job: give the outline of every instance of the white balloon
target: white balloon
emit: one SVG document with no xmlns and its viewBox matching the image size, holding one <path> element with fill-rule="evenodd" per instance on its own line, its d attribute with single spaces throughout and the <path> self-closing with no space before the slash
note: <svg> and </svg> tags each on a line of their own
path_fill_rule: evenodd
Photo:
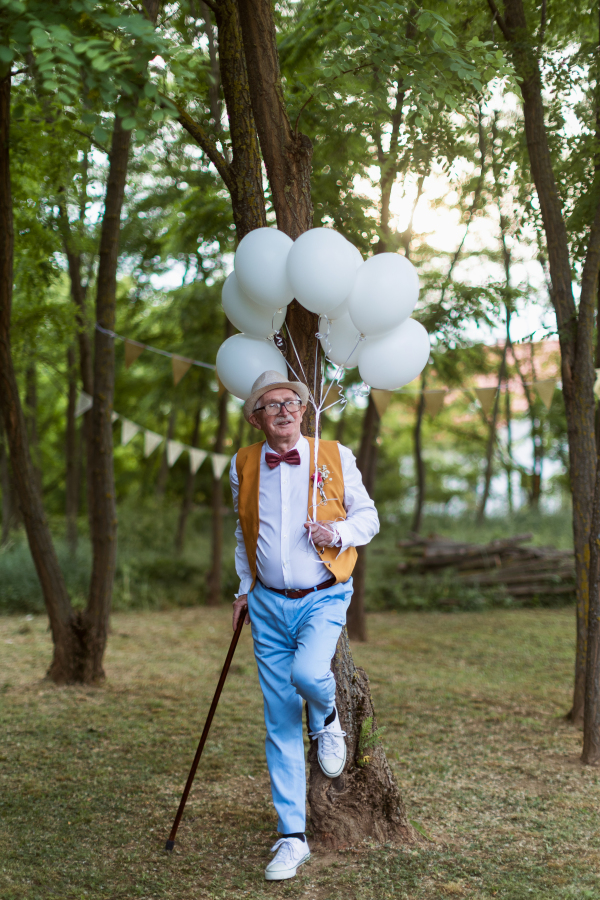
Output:
<svg viewBox="0 0 600 900">
<path fill-rule="evenodd" d="M 347 314 L 331 322 L 328 335 L 321 339 L 320 343 L 327 357 L 334 363 L 349 368 L 355 367 L 358 363 L 360 352 L 365 342 L 359 340 L 360 334 L 350 318 Z M 320 330 L 324 335 L 326 330 L 320 326 Z"/>
<path fill-rule="evenodd" d="M 367 340 L 362 345 L 358 364 L 360 377 L 374 389 L 392 390 L 409 383 L 417 377 L 426 365 L 430 354 L 430 341 L 426 329 L 416 320 L 410 318 L 399 326 L 384 336 Z"/>
<path fill-rule="evenodd" d="M 363 263 L 357 271 L 353 288 L 349 298 L 349 312 L 356 326 L 363 334 L 371 336 L 384 334 L 404 322 L 411 314 L 417 302 L 419 290 L 418 274 L 415 268 L 406 257 L 393 253 L 383 253 L 372 256 Z"/>
<path fill-rule="evenodd" d="M 356 267 L 352 246 L 342 235 L 330 228 L 316 228 L 303 233 L 294 243 L 287 260 L 287 274 L 295 297 L 303 307 L 314 313 L 325 314 L 339 306 L 349 294 L 353 284 Z"/>
<path fill-rule="evenodd" d="M 331 321 L 335 320 L 348 313 L 349 308 L 348 297 L 346 297 L 342 303 L 334 309 L 327 313 L 327 316 Z M 362 265 L 364 261 L 360 252 L 354 245 L 348 242 L 352 251 L 355 268 L 356 270 Z"/>
<path fill-rule="evenodd" d="M 252 336 L 267 337 L 280 329 L 285 319 L 287 307 L 280 311 L 271 311 L 255 303 L 241 290 L 234 271 L 227 277 L 222 290 L 222 306 L 230 322 L 239 330 Z"/>
<path fill-rule="evenodd" d="M 235 273 L 241 288 L 255 303 L 273 310 L 286 306 L 292 301 L 294 295 L 286 273 L 286 261 L 294 242 L 283 232 L 273 228 L 264 228 L 254 229 L 242 239 L 235 254 L 234 265 Z"/>
<path fill-rule="evenodd" d="M 258 377 L 265 371 L 273 370 L 281 373 L 283 378 L 287 378 L 287 365 L 285 359 L 273 342 L 244 334 L 236 334 L 223 342 L 218 351 L 216 362 L 218 376 L 229 392 L 243 400 L 247 400 L 251 393 L 252 386 Z"/>
</svg>

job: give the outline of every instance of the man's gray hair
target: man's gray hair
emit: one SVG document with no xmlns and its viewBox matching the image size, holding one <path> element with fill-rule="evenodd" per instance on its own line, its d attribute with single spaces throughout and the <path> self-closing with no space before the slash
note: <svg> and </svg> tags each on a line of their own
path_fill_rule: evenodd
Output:
<svg viewBox="0 0 600 900">
<path fill-rule="evenodd" d="M 259 398 L 257 400 L 254 406 L 253 411 L 255 411 L 261 402 L 264 395 L 264 394 Z M 297 392 L 293 391 L 291 392 L 294 393 L 296 398 L 301 401 L 301 398 Z M 265 393 L 269 392 L 270 391 L 266 391 Z"/>
</svg>

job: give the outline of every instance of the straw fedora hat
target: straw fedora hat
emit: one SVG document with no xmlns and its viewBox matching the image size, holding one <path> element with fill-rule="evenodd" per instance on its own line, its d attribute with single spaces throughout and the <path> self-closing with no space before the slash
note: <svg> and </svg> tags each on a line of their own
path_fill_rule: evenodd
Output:
<svg viewBox="0 0 600 900">
<path fill-rule="evenodd" d="M 295 392 L 299 395 L 303 405 L 307 405 L 309 396 L 308 388 L 303 384 L 299 382 L 292 382 L 282 377 L 281 373 L 273 370 L 269 370 L 264 372 L 257 378 L 252 387 L 252 391 L 250 396 L 245 402 L 243 408 L 243 414 L 247 422 L 252 413 L 257 402 L 264 394 L 271 390 L 279 388 L 286 388 Z"/>
</svg>

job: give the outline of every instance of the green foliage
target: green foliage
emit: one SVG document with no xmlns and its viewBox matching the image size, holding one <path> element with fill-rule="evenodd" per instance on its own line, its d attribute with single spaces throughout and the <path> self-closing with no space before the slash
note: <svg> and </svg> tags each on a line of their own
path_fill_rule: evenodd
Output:
<svg viewBox="0 0 600 900">
<path fill-rule="evenodd" d="M 380 743 L 382 734 L 386 731 L 386 727 L 380 727 L 373 729 L 373 716 L 369 716 L 362 722 L 359 734 L 359 739 L 357 755 L 357 766 L 364 767 L 368 765 L 370 761 L 370 755 L 367 753 Z"/>
</svg>

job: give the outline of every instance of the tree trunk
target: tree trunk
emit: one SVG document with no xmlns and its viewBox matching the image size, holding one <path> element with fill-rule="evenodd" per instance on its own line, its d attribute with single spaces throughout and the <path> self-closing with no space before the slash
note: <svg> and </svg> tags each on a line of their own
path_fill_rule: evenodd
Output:
<svg viewBox="0 0 600 900">
<path fill-rule="evenodd" d="M 87 286 L 84 286 L 81 275 L 81 255 L 73 249 L 70 231 L 67 218 L 63 217 L 63 226 L 64 247 L 68 265 L 71 298 L 75 307 L 79 356 L 79 366 L 82 389 L 92 397 L 94 393 L 93 378 L 93 355 L 86 314 L 86 302 Z M 82 429 L 82 437 L 85 448 L 87 500 L 88 517 L 91 531 L 91 521 L 93 506 L 93 499 L 91 495 L 92 482 L 91 467 L 93 454 L 92 439 L 92 411 L 88 410 L 83 416 Z"/>
<path fill-rule="evenodd" d="M 75 412 L 77 391 L 75 372 L 76 361 L 74 348 L 70 346 L 67 352 L 68 378 L 68 394 L 65 449 L 66 465 L 66 534 L 68 547 L 72 554 L 76 554 L 78 537 L 77 528 L 77 519 L 79 503 L 80 462 L 79 458 Z"/>
<path fill-rule="evenodd" d="M 37 423 L 37 370 L 35 362 L 32 359 L 27 366 L 25 374 L 25 418 L 30 451 L 32 458 L 38 490 L 42 496 L 42 482 L 41 459 L 38 428 Z"/>
<path fill-rule="evenodd" d="M 561 369 L 570 454 L 570 477 L 573 502 L 573 525 L 577 588 L 577 643 L 573 705 L 569 715 L 574 723 L 582 722 L 585 690 L 586 641 L 589 589 L 590 528 L 595 479 L 596 458 L 593 391 L 594 376 L 593 357 L 593 319 L 600 259 L 600 219 L 597 211 L 590 232 L 584 265 L 579 306 L 577 310 L 572 290 L 572 276 L 567 230 L 554 174 L 545 120 L 542 81 L 533 37 L 529 34 L 522 0 L 504 0 L 505 19 L 498 15 L 492 0 L 487 0 L 509 45 L 523 100 L 525 134 L 531 171 L 539 201 L 546 239 L 552 288 L 551 299 L 556 312 L 561 354 Z"/>
<path fill-rule="evenodd" d="M 190 468 L 187 475 L 185 487 L 181 505 L 180 512 L 175 540 L 175 549 L 178 554 L 182 553 L 184 548 L 186 527 L 188 518 L 193 506 L 194 487 L 196 474 Z M 199 405 L 196 412 L 191 441 L 191 446 L 197 449 L 199 438 L 202 407 Z"/>
<path fill-rule="evenodd" d="M 581 761 L 588 765 L 600 765 L 600 759 L 600 461 L 597 461 L 590 545 L 590 596 L 587 635 L 586 673 L 583 730 L 584 734 Z"/>
<path fill-rule="evenodd" d="M 13 262 L 14 240 L 9 150 L 9 137 L 11 81 L 9 73 L 0 83 L 0 405 L 9 447 L 14 481 L 33 559 L 48 613 L 54 645 L 53 666 L 66 666 L 74 648 L 73 631 L 73 611 L 47 523 L 28 445 L 26 424 L 20 400 L 11 351 L 10 335 L 13 280 Z"/>
<path fill-rule="evenodd" d="M 380 424 L 380 419 L 373 398 L 369 395 L 369 402 L 364 414 L 360 449 L 357 459 L 357 466 L 361 473 L 364 485 L 371 497 L 373 497 L 376 472 L 378 449 L 377 440 Z M 347 626 L 349 639 L 363 642 L 367 640 L 366 620 L 364 606 L 366 575 L 366 547 L 357 547 L 358 556 L 353 575 L 353 594 L 347 617 Z"/>
<path fill-rule="evenodd" d="M 477 523 L 482 524 L 485 518 L 485 511 L 489 495 L 493 471 L 493 453 L 496 440 L 496 431 L 498 414 L 500 406 L 501 387 L 505 377 L 506 357 L 508 345 L 508 341 L 506 341 L 504 347 L 498 376 L 497 387 L 497 392 L 495 397 L 491 420 L 489 424 L 488 440 L 486 451 L 486 466 L 484 478 L 484 485 L 480 504 L 477 516 Z"/>
<path fill-rule="evenodd" d="M 414 840 L 415 835 L 407 820 L 401 798 L 381 746 L 374 750 L 368 765 L 358 766 L 359 728 L 373 712 L 367 677 L 352 661 L 346 629 L 343 629 L 332 665 L 337 685 L 337 702 L 342 725 L 348 736 L 348 763 L 343 774 L 333 782 L 322 774 L 316 758 L 316 746 L 313 741 L 309 754 L 310 767 L 309 796 L 312 828 L 316 838 L 331 847 L 340 847 L 369 838 L 406 842 Z M 291 127 L 286 110 L 281 83 L 271 0 L 238 0 L 253 112 L 272 194 L 278 227 L 295 239 L 312 226 L 312 205 L 310 193 L 310 179 L 312 148 L 310 140 Z M 320 368 L 320 350 L 316 336 L 318 319 L 294 301 L 288 309 L 286 324 L 293 338 L 309 384 L 312 388 L 315 370 Z M 306 433 L 315 433 L 315 417 L 307 415 L 304 426 Z M 297 368 L 294 351 L 290 345 L 286 351 L 288 362 Z"/>
<path fill-rule="evenodd" d="M 2 495 L 2 517 L 0 539 L 0 547 L 5 546 L 9 542 L 11 529 L 15 526 L 15 500 L 10 470 L 9 452 L 7 444 L 4 437 L 4 428 L 2 422 L 2 417 L 0 414 L 0 488 Z"/>
<path fill-rule="evenodd" d="M 286 110 L 281 81 L 271 0 L 238 0 L 252 108 L 272 194 L 278 229 L 286 233 L 294 240 L 313 226 L 313 210 L 310 185 L 312 154 L 312 143 L 308 137 L 292 128 Z M 291 339 L 286 343 L 285 354 L 294 380 L 294 371 L 302 381 L 302 369 L 309 388 L 313 391 L 316 376 L 317 404 L 320 397 L 321 348 L 315 337 L 318 327 L 318 316 L 306 310 L 295 299 L 288 308 L 285 324 Z M 309 405 L 302 424 L 303 434 L 314 434 L 316 421 L 314 409 Z"/>
<path fill-rule="evenodd" d="M 212 513 L 212 550 L 211 567 L 207 580 L 207 605 L 216 607 L 221 601 L 223 538 L 223 484 L 222 477 L 218 479 L 213 476 L 211 503 Z M 229 395 L 227 391 L 224 391 L 219 399 L 218 414 L 218 426 L 213 447 L 213 452 L 222 453 L 227 432 L 228 418 L 228 412 L 227 408 Z M 228 326 L 226 333 L 230 332 Z"/>
<path fill-rule="evenodd" d="M 156 487 L 156 493 L 157 497 L 163 498 L 165 494 L 169 470 L 168 459 L 168 443 L 173 439 L 175 428 L 177 411 L 174 406 L 170 412 L 167 430 L 167 435 L 162 455 Z"/>
<path fill-rule="evenodd" d="M 413 439 L 415 463 L 415 470 L 417 485 L 417 491 L 411 531 L 416 534 L 420 532 L 425 499 L 426 483 L 426 477 L 425 466 L 422 451 L 422 425 L 425 407 L 425 388 L 426 382 L 424 373 L 421 377 L 421 389 L 417 409 L 417 414 L 413 434 Z"/>
</svg>

